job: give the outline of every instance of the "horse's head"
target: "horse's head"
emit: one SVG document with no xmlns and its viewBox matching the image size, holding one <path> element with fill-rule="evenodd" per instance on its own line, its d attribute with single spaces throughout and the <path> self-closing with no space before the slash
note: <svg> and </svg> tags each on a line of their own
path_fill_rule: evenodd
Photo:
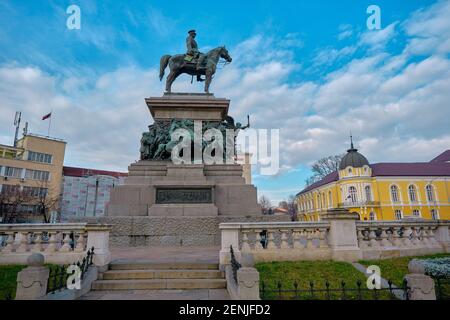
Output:
<svg viewBox="0 0 450 320">
<path fill-rule="evenodd" d="M 228 62 L 231 63 L 232 61 L 232 59 L 228 52 L 228 51 L 225 47 L 224 45 L 223 47 L 221 47 L 220 53 L 220 57 L 224 59 Z"/>
</svg>

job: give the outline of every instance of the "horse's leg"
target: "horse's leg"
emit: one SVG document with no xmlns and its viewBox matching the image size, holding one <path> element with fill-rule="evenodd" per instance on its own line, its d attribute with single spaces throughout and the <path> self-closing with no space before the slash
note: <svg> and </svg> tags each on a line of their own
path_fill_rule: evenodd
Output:
<svg viewBox="0 0 450 320">
<path fill-rule="evenodd" d="M 173 81 L 174 83 L 174 78 L 175 72 L 172 70 L 170 70 L 170 72 L 168 76 L 167 75 L 166 84 L 166 92 L 169 93 L 171 92 L 171 88 Z"/>
<path fill-rule="evenodd" d="M 205 85 L 204 89 L 205 93 L 209 94 L 209 90 L 210 86 L 212 80 L 213 72 L 210 68 L 207 68 L 205 72 Z"/>
</svg>

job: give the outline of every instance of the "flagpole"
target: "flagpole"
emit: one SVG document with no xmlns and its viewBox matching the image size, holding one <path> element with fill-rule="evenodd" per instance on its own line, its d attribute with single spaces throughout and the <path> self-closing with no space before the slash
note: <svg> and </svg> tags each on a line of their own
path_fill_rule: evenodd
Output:
<svg viewBox="0 0 450 320">
<path fill-rule="evenodd" d="M 50 137 L 50 131 L 52 116 L 52 110 L 51 110 L 48 128 L 48 136 L 46 137 Z"/>
</svg>

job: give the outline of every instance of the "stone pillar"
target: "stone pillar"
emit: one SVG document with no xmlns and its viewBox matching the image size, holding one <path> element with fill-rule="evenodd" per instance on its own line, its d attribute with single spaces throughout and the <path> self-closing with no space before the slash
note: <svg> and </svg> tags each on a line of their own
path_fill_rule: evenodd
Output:
<svg viewBox="0 0 450 320">
<path fill-rule="evenodd" d="M 221 249 L 219 257 L 220 267 L 221 265 L 221 270 L 224 270 L 224 266 L 230 263 L 231 258 L 230 251 L 230 244 L 233 248 L 235 257 L 239 262 L 241 257 L 241 253 L 239 247 L 239 234 L 240 224 L 236 223 L 227 223 L 218 225 L 221 232 Z"/>
<path fill-rule="evenodd" d="M 332 252 L 332 259 L 340 261 L 356 261 L 362 258 L 362 253 L 358 245 L 356 226 L 356 222 L 359 218 L 358 213 L 351 213 L 346 209 L 339 209 L 329 209 L 326 213 L 321 216 L 322 221 L 330 221 L 330 230 L 328 236 L 328 242 Z"/>
<path fill-rule="evenodd" d="M 44 266 L 45 257 L 40 253 L 32 253 L 27 259 L 27 263 L 28 267 L 19 272 L 17 278 L 17 283 L 16 300 L 33 300 L 41 298 L 46 295 L 48 278 L 49 278 L 49 269 Z"/>
<path fill-rule="evenodd" d="M 449 230 L 450 224 L 447 222 L 440 222 L 438 227 L 435 233 L 435 238 L 438 243 L 442 245 L 446 253 L 450 252 L 450 234 Z"/>
<path fill-rule="evenodd" d="M 259 272 L 255 268 L 247 267 L 241 267 L 237 272 L 237 284 L 238 296 L 240 300 L 260 300 L 259 291 Z"/>
<path fill-rule="evenodd" d="M 436 300 L 435 287 L 434 280 L 430 277 L 424 274 L 425 272 L 425 268 L 423 264 L 418 260 L 414 259 L 409 263 L 408 267 L 410 274 L 406 275 L 405 279 L 409 288 L 409 300 Z"/>
<path fill-rule="evenodd" d="M 106 266 L 110 263 L 111 255 L 109 249 L 109 233 L 111 229 L 109 225 L 92 225 L 88 224 L 86 227 L 87 233 L 87 248 L 88 250 L 94 247 L 94 251 L 93 262 L 95 266 L 100 267 Z"/>
</svg>

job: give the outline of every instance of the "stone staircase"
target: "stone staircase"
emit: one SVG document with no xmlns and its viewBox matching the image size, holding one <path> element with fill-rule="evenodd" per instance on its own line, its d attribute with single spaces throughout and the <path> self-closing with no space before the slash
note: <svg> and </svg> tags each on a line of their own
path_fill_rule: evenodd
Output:
<svg viewBox="0 0 450 320">
<path fill-rule="evenodd" d="M 226 289 L 226 282 L 224 273 L 220 271 L 218 264 L 212 263 L 176 263 L 158 263 L 147 261 L 118 261 L 110 264 L 108 271 L 104 272 L 98 280 L 93 282 L 92 291 L 136 290 L 184 290 L 207 289 Z"/>
</svg>

